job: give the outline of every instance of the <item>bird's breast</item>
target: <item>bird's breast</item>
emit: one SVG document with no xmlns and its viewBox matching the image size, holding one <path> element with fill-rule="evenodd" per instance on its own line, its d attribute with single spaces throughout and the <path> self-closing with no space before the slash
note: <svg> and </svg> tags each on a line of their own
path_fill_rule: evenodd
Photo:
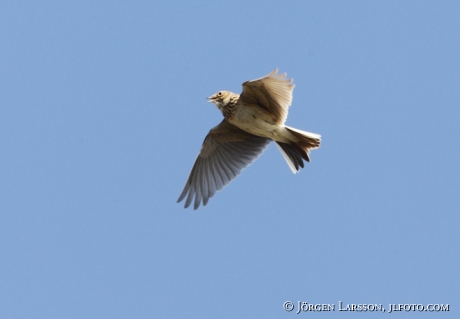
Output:
<svg viewBox="0 0 460 319">
<path fill-rule="evenodd" d="M 253 107 L 245 105 L 238 104 L 233 110 L 230 117 L 226 118 L 230 123 L 251 134 L 258 136 L 270 138 L 275 140 L 279 140 L 279 133 L 283 126 L 280 126 L 274 123 L 273 117 L 272 117 L 266 112 L 257 107 Z"/>
</svg>

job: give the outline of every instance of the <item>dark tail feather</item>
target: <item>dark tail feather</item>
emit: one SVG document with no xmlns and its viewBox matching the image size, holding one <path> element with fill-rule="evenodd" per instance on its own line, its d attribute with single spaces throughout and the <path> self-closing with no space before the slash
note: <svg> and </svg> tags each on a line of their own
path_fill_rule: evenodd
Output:
<svg viewBox="0 0 460 319">
<path fill-rule="evenodd" d="M 287 143 L 277 142 L 276 143 L 286 161 L 291 169 L 293 173 L 297 173 L 299 169 L 304 167 L 303 160 L 310 162 L 309 151 L 310 149 L 314 149 L 319 147 L 321 142 L 320 135 L 308 132 L 301 131 L 290 127 L 285 128 L 292 134 L 293 138 L 291 143 Z"/>
<path fill-rule="evenodd" d="M 305 154 L 305 152 L 299 152 L 299 150 L 292 144 L 288 144 L 280 142 L 276 142 L 276 144 L 279 148 L 282 154 L 289 166 L 293 172 L 294 173 L 298 172 L 300 169 L 304 167 L 303 158 L 309 161 L 308 154 Z"/>
</svg>

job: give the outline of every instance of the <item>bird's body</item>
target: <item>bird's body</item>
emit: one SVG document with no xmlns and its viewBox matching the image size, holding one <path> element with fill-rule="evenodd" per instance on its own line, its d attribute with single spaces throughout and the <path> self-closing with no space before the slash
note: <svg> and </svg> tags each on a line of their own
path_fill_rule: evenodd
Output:
<svg viewBox="0 0 460 319">
<path fill-rule="evenodd" d="M 198 208 L 202 199 L 205 206 L 208 200 L 219 190 L 233 179 L 247 166 L 261 154 L 272 140 L 276 142 L 278 147 L 293 173 L 304 167 L 303 160 L 310 161 L 309 154 L 310 149 L 318 148 L 320 144 L 320 135 L 295 129 L 284 125 L 292 98 L 292 92 L 294 85 L 290 79 L 286 79 L 285 74 L 278 75 L 276 70 L 265 77 L 243 83 L 243 91 L 241 95 L 226 91 L 220 91 L 209 98 L 223 114 L 224 120 L 217 126 L 210 131 L 205 140 L 182 193 L 178 201 L 179 202 L 187 196 L 185 208 L 195 199 L 194 209 Z"/>
<path fill-rule="evenodd" d="M 271 138 L 277 140 L 274 138 L 278 133 L 279 126 L 275 124 L 275 122 L 270 114 L 264 110 L 260 108 L 243 105 L 239 105 L 237 102 L 237 107 L 234 107 L 229 116 L 225 117 L 228 122 L 247 132 L 258 136 Z"/>
</svg>

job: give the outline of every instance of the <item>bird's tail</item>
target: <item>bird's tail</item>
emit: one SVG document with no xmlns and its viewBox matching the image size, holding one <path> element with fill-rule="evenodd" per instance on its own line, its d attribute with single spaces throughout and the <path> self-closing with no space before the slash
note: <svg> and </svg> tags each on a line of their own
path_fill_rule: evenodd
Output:
<svg viewBox="0 0 460 319">
<path fill-rule="evenodd" d="M 291 170 L 294 174 L 298 172 L 300 168 L 304 167 L 303 159 L 310 163 L 309 151 L 312 149 L 319 148 L 321 141 L 321 136 L 317 134 L 303 131 L 286 126 L 285 127 L 288 133 L 289 142 L 285 143 L 276 141 L 276 144 L 278 147 L 289 166 Z"/>
</svg>

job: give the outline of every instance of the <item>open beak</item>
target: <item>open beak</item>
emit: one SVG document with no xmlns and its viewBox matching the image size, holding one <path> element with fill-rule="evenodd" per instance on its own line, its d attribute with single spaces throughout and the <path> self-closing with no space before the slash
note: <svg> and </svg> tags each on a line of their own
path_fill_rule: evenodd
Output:
<svg viewBox="0 0 460 319">
<path fill-rule="evenodd" d="M 214 102 L 215 98 L 214 94 L 213 96 L 207 97 L 209 103 L 210 102 Z"/>
</svg>

